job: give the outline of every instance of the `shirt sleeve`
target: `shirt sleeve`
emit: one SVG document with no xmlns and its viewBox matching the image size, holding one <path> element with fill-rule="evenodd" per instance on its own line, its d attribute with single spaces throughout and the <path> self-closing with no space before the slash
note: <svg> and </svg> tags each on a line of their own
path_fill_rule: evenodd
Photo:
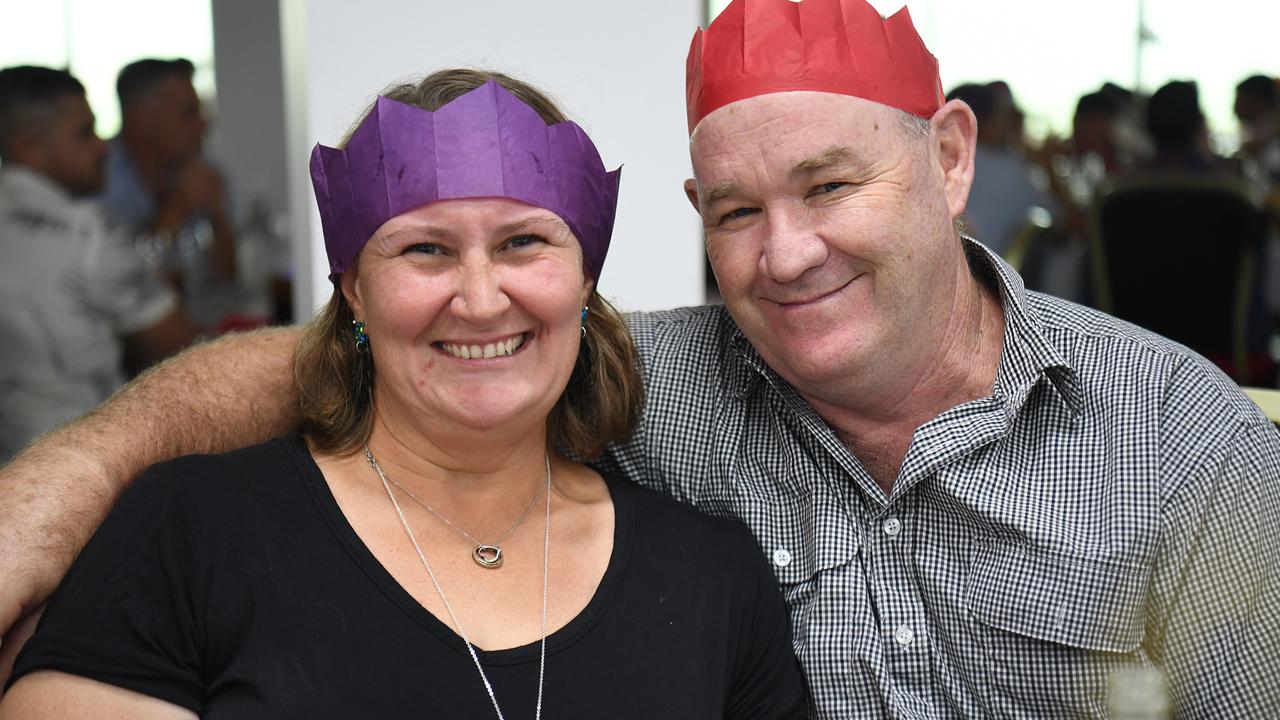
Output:
<svg viewBox="0 0 1280 720">
<path fill-rule="evenodd" d="M 1148 620 L 1148 649 L 1167 675 L 1178 718 L 1247 718 L 1280 716 L 1280 683 L 1276 682 L 1274 664 L 1280 653 L 1280 525 L 1280 432 L 1271 424 L 1253 424 L 1236 435 L 1228 453 L 1207 457 L 1198 476 L 1184 477 L 1178 495 L 1163 507 L 1161 549 L 1164 559 L 1153 578 L 1157 591 Z"/>
<path fill-rule="evenodd" d="M 98 308 L 109 318 L 116 333 L 121 336 L 131 335 L 150 327 L 175 310 L 178 305 L 176 294 L 152 270 L 135 246 L 133 237 L 118 228 L 108 226 L 101 218 L 100 211 L 95 211 L 92 216 L 89 250 L 85 255 L 83 290 L 89 303 Z"/>
<path fill-rule="evenodd" d="M 139 692 L 200 713 L 203 693 L 196 606 L 202 594 L 193 584 L 206 560 L 202 559 L 202 543 L 195 537 L 200 519 L 169 466 L 159 466 L 145 473 L 125 494 L 75 562 L 46 609 L 37 630 L 19 656 L 10 683 L 36 670 L 56 670 Z"/>
<path fill-rule="evenodd" d="M 807 715 L 806 693 L 801 669 L 791 643 L 789 613 L 773 574 L 751 540 L 755 591 L 747 604 L 740 635 L 739 652 L 726 713 L 727 720 L 803 720 Z"/>
</svg>

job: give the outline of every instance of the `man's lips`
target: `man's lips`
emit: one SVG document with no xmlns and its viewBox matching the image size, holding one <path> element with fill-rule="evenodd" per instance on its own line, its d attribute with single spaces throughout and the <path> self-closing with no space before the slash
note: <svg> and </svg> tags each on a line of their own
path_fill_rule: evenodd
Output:
<svg viewBox="0 0 1280 720">
<path fill-rule="evenodd" d="M 831 290 L 798 298 L 765 298 L 769 301 L 785 309 L 794 308 L 799 308 L 818 303 L 840 293 L 861 277 L 860 273 L 841 285 Z"/>
</svg>

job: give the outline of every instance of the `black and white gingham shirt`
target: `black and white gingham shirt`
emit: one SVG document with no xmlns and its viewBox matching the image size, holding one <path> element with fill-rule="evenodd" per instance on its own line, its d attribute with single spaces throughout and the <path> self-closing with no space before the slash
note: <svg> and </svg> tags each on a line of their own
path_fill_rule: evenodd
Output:
<svg viewBox="0 0 1280 720">
<path fill-rule="evenodd" d="M 721 307 L 704 307 L 632 316 L 649 393 L 644 418 L 631 444 L 613 450 L 606 463 L 715 515 L 738 517 L 754 530 L 791 607 L 795 647 L 808 677 L 814 718 L 1104 717 L 1108 678 L 1115 670 L 1155 664 L 1167 674 L 1179 718 L 1280 717 L 1280 438 L 1280 434 L 1222 373 L 1183 347 L 1108 316 L 1024 289 L 1018 274 L 979 245 L 967 240 L 975 267 L 1000 294 L 1006 315 L 1004 347 L 993 396 L 954 407 L 917 430 L 890 498 L 885 495 L 820 418 L 760 358 Z"/>
</svg>

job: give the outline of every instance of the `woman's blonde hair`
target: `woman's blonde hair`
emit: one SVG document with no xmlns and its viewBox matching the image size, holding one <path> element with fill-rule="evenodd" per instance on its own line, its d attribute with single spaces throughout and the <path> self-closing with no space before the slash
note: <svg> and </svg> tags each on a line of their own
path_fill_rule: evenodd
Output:
<svg viewBox="0 0 1280 720">
<path fill-rule="evenodd" d="M 548 440 L 587 460 L 600 456 L 606 445 L 628 439 L 640 415 L 644 389 L 638 369 L 638 357 L 630 335 L 618 311 L 593 289 L 587 303 L 586 333 L 568 385 L 547 418 Z M 317 449 L 338 454 L 353 453 L 367 441 L 372 427 L 372 391 L 375 374 L 371 352 L 357 349 L 352 331 L 354 315 L 338 287 L 323 310 L 305 328 L 294 358 L 295 383 L 299 390 L 303 431 Z M 565 116 L 545 94 L 526 83 L 500 73 L 469 69 L 448 69 L 431 74 L 418 83 L 393 85 L 381 94 L 387 98 L 432 111 L 493 79 L 536 111 L 549 124 L 565 121 Z M 369 328 L 370 343 L 377 343 L 377 328 Z M 367 111 L 351 132 L 367 117 Z"/>
</svg>

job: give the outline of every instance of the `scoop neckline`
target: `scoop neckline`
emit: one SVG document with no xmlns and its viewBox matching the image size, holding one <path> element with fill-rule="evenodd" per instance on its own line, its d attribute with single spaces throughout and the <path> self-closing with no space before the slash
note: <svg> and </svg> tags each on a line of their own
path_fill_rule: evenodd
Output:
<svg viewBox="0 0 1280 720">
<path fill-rule="evenodd" d="M 361 539 L 339 506 L 331 489 L 301 436 L 294 435 L 289 438 L 289 449 L 316 506 L 337 541 L 375 586 L 410 619 L 432 634 L 460 656 L 467 656 L 466 646 L 462 637 L 418 602 L 390 573 Z M 549 656 L 577 643 L 607 612 L 614 600 L 629 560 L 633 527 L 631 499 L 624 484 L 609 475 L 602 474 L 613 504 L 614 518 L 613 547 L 604 573 L 588 604 L 567 623 L 546 637 L 546 651 Z M 497 666 L 536 662 L 540 657 L 541 639 L 524 645 L 500 650 L 485 650 L 472 645 L 483 664 Z"/>
</svg>

